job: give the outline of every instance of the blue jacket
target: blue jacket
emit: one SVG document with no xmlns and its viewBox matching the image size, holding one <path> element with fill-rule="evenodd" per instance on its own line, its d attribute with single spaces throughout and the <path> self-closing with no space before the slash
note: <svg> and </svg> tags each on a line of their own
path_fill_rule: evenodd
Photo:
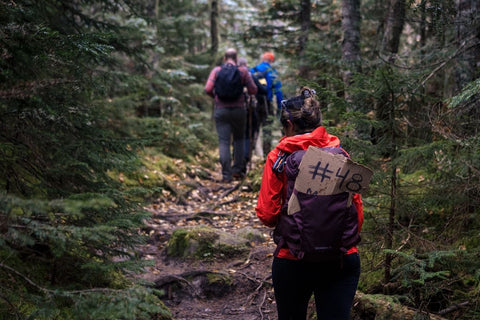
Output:
<svg viewBox="0 0 480 320">
<path fill-rule="evenodd" d="M 283 94 L 281 88 L 282 84 L 278 77 L 278 72 L 274 69 L 271 66 L 268 62 L 263 62 L 258 65 L 250 70 L 253 75 L 256 71 L 261 72 L 267 71 L 266 76 L 268 90 L 267 97 L 270 102 L 272 102 L 274 94 L 277 101 L 277 108 L 281 109 L 281 102 L 283 99 Z"/>
</svg>

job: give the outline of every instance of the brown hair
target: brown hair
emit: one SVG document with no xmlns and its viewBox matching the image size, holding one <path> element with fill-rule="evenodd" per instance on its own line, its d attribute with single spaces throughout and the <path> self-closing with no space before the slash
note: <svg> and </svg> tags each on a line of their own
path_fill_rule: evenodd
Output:
<svg viewBox="0 0 480 320">
<path fill-rule="evenodd" d="M 300 95 L 281 101 L 281 114 L 280 121 L 285 128 L 288 124 L 289 119 L 294 126 L 295 134 L 310 132 L 322 125 L 322 116 L 320 107 L 320 103 L 316 99 L 316 95 L 315 90 L 303 86 L 300 90 Z"/>
</svg>

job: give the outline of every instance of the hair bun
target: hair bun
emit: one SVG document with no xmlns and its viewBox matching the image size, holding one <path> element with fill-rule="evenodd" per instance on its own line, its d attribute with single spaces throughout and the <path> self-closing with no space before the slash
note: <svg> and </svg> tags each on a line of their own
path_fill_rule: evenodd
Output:
<svg viewBox="0 0 480 320">
<path fill-rule="evenodd" d="M 316 95 L 316 91 L 307 87 L 302 87 L 301 90 L 301 94 L 304 98 L 308 98 L 313 97 Z"/>
<path fill-rule="evenodd" d="M 286 125 L 288 120 L 295 125 L 295 129 L 297 133 L 310 132 L 321 125 L 322 119 L 320 104 L 317 100 L 315 90 L 305 86 L 298 91 L 297 91 L 299 95 L 293 97 L 282 101 L 281 104 L 283 112 L 282 111 L 281 119 L 282 125 Z"/>
</svg>

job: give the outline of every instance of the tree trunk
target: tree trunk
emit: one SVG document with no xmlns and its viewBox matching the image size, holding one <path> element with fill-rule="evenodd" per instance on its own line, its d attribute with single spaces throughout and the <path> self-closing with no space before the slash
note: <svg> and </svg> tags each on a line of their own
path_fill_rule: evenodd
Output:
<svg viewBox="0 0 480 320">
<path fill-rule="evenodd" d="M 360 8 L 360 0 L 342 0 L 342 29 L 343 33 L 342 50 L 342 57 L 345 67 L 342 75 L 345 88 L 345 99 L 351 106 L 353 103 L 348 90 L 352 80 L 351 79 L 353 74 L 360 71 L 360 25 L 361 21 Z"/>
<path fill-rule="evenodd" d="M 309 68 L 307 63 L 305 63 L 305 50 L 307 45 L 311 23 L 311 0 L 301 0 L 301 10 L 300 14 L 301 28 L 301 33 L 299 39 L 299 55 L 300 59 L 299 76 L 302 77 L 307 77 Z"/>
<path fill-rule="evenodd" d="M 211 3 L 210 27 L 211 39 L 211 52 L 213 56 L 215 56 L 218 50 L 219 45 L 218 24 L 218 1 L 216 0 L 212 0 Z"/>
<path fill-rule="evenodd" d="M 391 173 L 391 186 L 390 199 L 389 220 L 387 228 L 386 241 L 386 249 L 392 249 L 393 247 L 394 222 L 396 207 L 396 185 L 397 177 L 396 175 L 397 171 L 397 167 L 392 164 Z M 384 280 L 385 284 L 389 283 L 391 279 L 391 267 L 393 256 L 391 253 L 387 253 L 385 257 Z M 394 135 L 392 135 L 392 144 L 394 139 Z"/>
<path fill-rule="evenodd" d="M 462 53 L 457 57 L 456 74 L 456 82 L 457 92 L 461 90 L 468 83 L 478 78 L 479 74 L 477 65 L 480 61 L 480 48 L 479 44 L 480 40 L 480 22 L 478 17 L 478 13 L 480 10 L 480 1 L 464 0 L 456 0 L 457 13 L 456 26 L 458 48 L 464 47 Z"/>
<path fill-rule="evenodd" d="M 426 4 L 427 0 L 422 0 L 420 6 L 419 6 L 421 14 L 420 29 L 420 45 L 422 49 L 422 54 L 424 53 L 423 48 L 425 47 L 426 43 L 426 28 L 427 24 L 426 9 Z"/>
<path fill-rule="evenodd" d="M 395 60 L 394 55 L 398 53 L 399 46 L 401 33 L 402 33 L 405 20 L 406 6 L 405 0 L 390 0 L 389 10 L 387 16 L 385 30 L 382 42 L 382 48 L 385 53 L 389 54 L 389 59 L 392 63 Z"/>
<path fill-rule="evenodd" d="M 159 17 L 159 0 L 155 0 L 155 5 L 154 10 L 155 18 L 158 19 Z"/>
<path fill-rule="evenodd" d="M 385 30 L 382 41 L 382 51 L 388 55 L 388 60 L 391 64 L 395 62 L 395 57 L 399 49 L 400 39 L 405 21 L 406 5 L 406 0 L 390 0 L 387 15 Z M 386 96 L 380 98 L 376 112 L 377 119 L 388 125 L 390 127 L 381 128 L 378 134 L 383 135 L 386 131 L 391 137 L 391 145 L 388 152 L 392 160 L 396 157 L 395 124 L 395 99 L 395 93 L 389 89 L 391 98 L 390 99 Z M 391 187 L 390 200 L 389 219 L 386 236 L 386 249 L 393 249 L 394 228 L 394 224 L 396 209 L 396 166 L 392 162 Z M 391 253 L 387 253 L 385 257 L 384 284 L 387 284 L 391 279 L 391 265 L 393 257 Z"/>
</svg>

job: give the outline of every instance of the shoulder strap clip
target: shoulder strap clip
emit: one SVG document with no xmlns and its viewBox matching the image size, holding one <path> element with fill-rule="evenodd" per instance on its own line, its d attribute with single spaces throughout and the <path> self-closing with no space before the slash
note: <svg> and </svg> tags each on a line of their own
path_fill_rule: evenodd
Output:
<svg viewBox="0 0 480 320">
<path fill-rule="evenodd" d="M 281 173 L 284 171 L 287 157 L 291 154 L 285 152 L 279 151 L 278 156 L 275 162 L 272 167 L 272 170 L 276 173 Z"/>
</svg>

